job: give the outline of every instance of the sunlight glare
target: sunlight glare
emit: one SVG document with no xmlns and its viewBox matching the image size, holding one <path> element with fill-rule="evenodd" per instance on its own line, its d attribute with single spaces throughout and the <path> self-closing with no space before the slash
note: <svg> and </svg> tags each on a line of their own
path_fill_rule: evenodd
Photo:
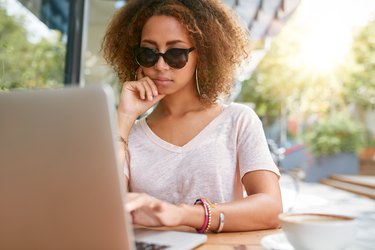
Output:
<svg viewBox="0 0 375 250">
<path fill-rule="evenodd" d="M 355 30 L 365 25 L 370 19 L 374 18 L 375 0 L 332 0 L 328 1 L 324 0 L 302 0 L 299 9 L 298 21 L 303 27 L 303 34 L 300 35 L 300 42 L 301 46 L 297 60 L 309 70 L 320 73 L 329 73 L 345 60 L 347 53 L 350 51 Z"/>
<path fill-rule="evenodd" d="M 314 13 L 314 16 L 307 14 L 301 14 L 302 20 L 306 28 L 306 32 L 301 38 L 301 48 L 299 56 L 300 61 L 308 70 L 320 73 L 328 73 L 335 69 L 335 67 L 342 63 L 350 48 L 352 41 L 352 26 L 351 24 L 352 20 L 345 15 L 345 11 L 336 9 L 334 5 L 328 6 L 325 4 L 324 8 L 315 1 L 305 1 L 309 7 L 304 6 L 310 13 Z"/>
</svg>

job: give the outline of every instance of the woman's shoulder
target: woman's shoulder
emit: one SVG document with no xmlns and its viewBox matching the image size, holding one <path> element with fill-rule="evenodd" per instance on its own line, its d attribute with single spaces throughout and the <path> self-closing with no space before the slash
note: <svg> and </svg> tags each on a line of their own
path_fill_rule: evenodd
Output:
<svg viewBox="0 0 375 250">
<path fill-rule="evenodd" d="M 250 105 L 239 103 L 232 102 L 232 103 L 226 105 L 226 115 L 229 116 L 233 123 L 237 129 L 242 130 L 252 129 L 255 127 L 261 126 L 262 123 L 260 119 L 256 113 Z"/>
<path fill-rule="evenodd" d="M 246 104 L 234 102 L 232 102 L 228 104 L 224 104 L 225 109 L 226 109 L 231 112 L 228 112 L 228 113 L 235 116 L 243 116 L 257 118 L 259 117 L 257 115 L 251 106 Z"/>
</svg>

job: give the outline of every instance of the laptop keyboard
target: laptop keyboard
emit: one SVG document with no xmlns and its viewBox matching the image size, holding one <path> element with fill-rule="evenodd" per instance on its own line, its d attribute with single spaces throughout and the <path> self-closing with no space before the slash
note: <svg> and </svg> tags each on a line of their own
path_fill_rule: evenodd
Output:
<svg viewBox="0 0 375 250">
<path fill-rule="evenodd" d="M 138 242 L 137 240 L 136 245 L 136 249 L 139 250 L 161 250 L 169 248 L 169 246 L 167 245 L 162 245 L 150 243 L 142 242 Z"/>
</svg>

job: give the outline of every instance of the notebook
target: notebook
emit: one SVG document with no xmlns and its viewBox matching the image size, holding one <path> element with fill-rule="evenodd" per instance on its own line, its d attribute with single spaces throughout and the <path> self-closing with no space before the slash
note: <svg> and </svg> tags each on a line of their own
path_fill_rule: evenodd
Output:
<svg viewBox="0 0 375 250">
<path fill-rule="evenodd" d="M 118 162 L 115 123 L 114 93 L 109 85 L 97 85 L 83 88 L 74 87 L 51 90 L 29 90 L 0 93 L 0 249 L 65 249 L 103 249 L 107 250 L 126 249 L 158 249 L 156 245 L 161 249 L 191 249 L 205 242 L 208 237 L 195 233 L 138 229 L 134 230 L 129 217 L 124 208 L 126 190 L 124 185 L 123 172 Z"/>
</svg>

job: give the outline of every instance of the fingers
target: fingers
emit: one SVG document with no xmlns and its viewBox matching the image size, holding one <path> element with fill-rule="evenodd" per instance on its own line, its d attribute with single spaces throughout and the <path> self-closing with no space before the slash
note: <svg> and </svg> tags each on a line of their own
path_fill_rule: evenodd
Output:
<svg viewBox="0 0 375 250">
<path fill-rule="evenodd" d="M 145 194 L 135 193 L 128 193 L 127 199 L 127 203 L 125 207 L 128 212 L 132 212 L 140 208 L 145 207 L 149 208 L 153 210 L 160 210 L 161 205 L 161 201 L 158 200 L 152 197 Z"/>
<path fill-rule="evenodd" d="M 154 96 L 158 96 L 158 90 L 154 82 L 148 77 L 145 77 L 142 79 L 146 80 L 147 83 L 150 89 L 150 94 L 152 94 Z"/>
<path fill-rule="evenodd" d="M 150 101 L 154 100 L 153 99 L 153 93 L 150 85 L 147 80 L 145 81 L 141 81 L 142 86 L 144 87 L 146 96 L 144 97 L 146 98 Z"/>
<path fill-rule="evenodd" d="M 150 90 L 154 96 L 156 96 L 158 95 L 158 91 L 156 86 L 152 80 L 147 76 L 145 76 L 141 67 L 139 67 L 137 71 L 137 79 L 138 81 L 143 80 L 145 80 L 147 82 L 148 86 L 150 89 Z"/>
<path fill-rule="evenodd" d="M 131 87 L 136 89 L 137 90 L 139 94 L 139 98 L 143 100 L 153 101 L 154 99 L 154 97 L 158 97 L 159 95 L 158 90 L 156 86 L 152 80 L 148 77 L 143 77 L 143 78 L 137 81 L 133 82 L 131 82 Z"/>
<path fill-rule="evenodd" d="M 146 91 L 142 83 L 138 82 L 131 82 L 129 85 L 131 88 L 137 90 L 139 94 L 139 98 L 143 100 L 145 100 L 146 92 Z"/>
<path fill-rule="evenodd" d="M 128 193 L 127 199 L 127 203 L 125 207 L 128 212 L 131 212 L 136 210 L 148 203 L 148 201 L 149 197 L 147 195 L 138 193 Z"/>
</svg>

